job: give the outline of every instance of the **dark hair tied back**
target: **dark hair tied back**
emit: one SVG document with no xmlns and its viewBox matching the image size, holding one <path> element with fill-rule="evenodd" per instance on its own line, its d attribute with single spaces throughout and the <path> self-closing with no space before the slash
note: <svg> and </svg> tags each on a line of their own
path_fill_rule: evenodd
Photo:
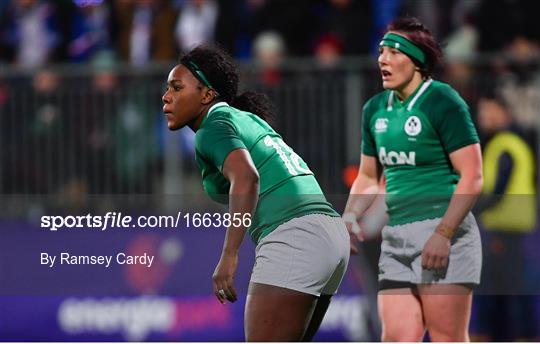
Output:
<svg viewBox="0 0 540 344">
<path fill-rule="evenodd" d="M 236 108 L 255 114 L 262 118 L 267 122 L 271 124 L 275 123 L 275 107 L 266 94 L 251 91 L 247 91 L 238 96 L 232 101 L 231 105 Z"/>
<path fill-rule="evenodd" d="M 241 110 L 253 113 L 267 121 L 271 120 L 275 117 L 273 107 L 268 97 L 264 94 L 253 92 L 246 92 L 239 96 L 237 94 L 238 90 L 239 78 L 237 68 L 232 58 L 221 48 L 214 46 L 206 45 L 202 45 L 195 48 L 180 58 L 180 63 L 186 65 L 192 62 L 196 64 L 219 95 L 218 100 L 224 101 Z"/>
</svg>

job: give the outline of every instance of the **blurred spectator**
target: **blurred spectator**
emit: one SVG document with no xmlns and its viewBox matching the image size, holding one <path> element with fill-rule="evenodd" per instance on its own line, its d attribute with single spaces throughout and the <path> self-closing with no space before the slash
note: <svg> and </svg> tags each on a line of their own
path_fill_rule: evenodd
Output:
<svg viewBox="0 0 540 344">
<path fill-rule="evenodd" d="M 279 33 L 283 39 L 287 48 L 287 53 L 292 56 L 311 56 L 314 38 L 320 30 L 320 19 L 315 14 L 317 6 L 319 1 L 307 0 L 296 0 L 292 2 L 289 0 L 248 0 L 248 4 L 251 8 L 252 22 L 252 37 L 256 37 L 263 32 L 268 31 L 273 31 Z"/>
<path fill-rule="evenodd" d="M 372 21 L 372 25 L 369 30 L 365 31 L 372 33 L 369 37 L 369 52 L 373 54 L 378 54 L 379 44 L 383 34 L 387 26 L 399 13 L 401 6 L 401 0 L 389 0 L 383 1 L 375 0 L 371 0 L 370 3 L 372 7 L 371 13 Z"/>
<path fill-rule="evenodd" d="M 83 151 L 81 155 L 83 162 L 82 172 L 89 181 L 89 193 L 151 193 L 150 168 L 158 150 L 155 125 L 156 108 L 147 95 L 151 93 L 147 79 L 134 76 L 126 76 L 121 78 L 116 71 L 116 60 L 112 53 L 102 52 L 94 56 L 92 63 L 94 70 L 92 81 L 93 90 L 79 119 L 79 126 L 75 124 L 75 128 L 81 128 L 80 136 L 83 141 Z M 93 167 L 87 170 L 84 165 Z"/>
<path fill-rule="evenodd" d="M 28 103 L 28 97 L 31 84 L 27 77 L 19 74 L 12 77 L 4 78 L 3 74 L 1 78 L 0 94 L 2 99 L 1 103 L 0 112 L 1 133 L 0 137 L 1 165 L 0 175 L 2 179 L 2 193 L 21 193 L 25 192 L 25 184 L 28 184 L 29 177 L 26 172 L 23 156 L 27 146 L 23 137 L 28 137 L 28 130 L 30 119 L 29 111 L 25 111 L 22 107 L 22 103 Z"/>
<path fill-rule="evenodd" d="M 478 33 L 473 23 L 466 19 L 464 22 L 460 23 L 447 39 L 446 47 L 444 47 L 445 57 L 450 60 L 455 59 L 470 59 L 476 54 L 478 45 Z"/>
<path fill-rule="evenodd" d="M 145 64 L 151 61 L 170 61 L 176 59 L 176 50 L 173 43 L 173 33 L 178 13 L 168 0 L 117 0 L 114 2 L 118 33 L 117 48 L 120 56 L 124 61 L 128 61 L 132 64 L 139 65 Z"/>
<path fill-rule="evenodd" d="M 446 57 L 446 65 L 444 69 L 443 77 L 444 81 L 452 85 L 455 89 L 470 106 L 473 110 L 476 104 L 475 104 L 478 88 L 480 84 L 476 78 L 479 67 L 472 62 L 469 58 L 466 55 L 458 57 Z"/>
<path fill-rule="evenodd" d="M 454 87 L 465 100 L 469 104 L 474 105 L 476 96 L 475 92 L 478 85 L 474 84 L 475 78 L 474 71 L 476 66 L 473 63 L 476 56 L 478 44 L 478 33 L 472 21 L 472 17 L 465 15 L 459 18 L 454 15 L 454 23 L 458 25 L 450 34 L 444 47 L 444 55 L 446 63 L 444 71 L 445 77 L 445 81 L 454 86 Z"/>
<path fill-rule="evenodd" d="M 442 8 L 440 1 L 428 1 L 406 0 L 401 0 L 401 9 L 400 11 L 402 15 L 409 15 L 414 16 L 418 18 L 428 27 L 435 37 L 440 37 L 439 28 L 441 25 L 440 17 L 443 15 L 439 12 Z"/>
<path fill-rule="evenodd" d="M 76 5 L 75 10 L 72 16 L 71 34 L 68 50 L 68 54 L 72 62 L 88 62 L 97 53 L 104 50 L 112 50 L 112 44 L 111 35 L 112 27 L 109 3 L 102 0 L 90 0 L 86 1 L 80 0 L 73 0 Z"/>
<path fill-rule="evenodd" d="M 71 127 L 79 131 L 77 136 L 80 140 L 81 148 L 80 159 L 82 166 L 78 171 L 88 182 L 88 189 L 90 193 L 109 193 L 114 191 L 115 172 L 113 165 L 111 127 L 119 108 L 119 94 L 120 82 L 119 77 L 115 70 L 116 61 L 114 55 L 108 52 L 100 52 L 92 58 L 93 75 L 91 77 L 91 89 L 89 93 L 84 87 L 79 89 L 81 108 L 80 113 L 72 121 Z"/>
<path fill-rule="evenodd" d="M 4 108 L 7 103 L 8 103 L 8 99 L 10 95 L 10 89 L 4 79 L 0 77 L 0 117 L 4 117 L 6 116 L 1 116 L 1 114 L 4 114 Z"/>
<path fill-rule="evenodd" d="M 234 57 L 240 59 L 245 59 L 251 57 L 251 32 L 250 30 L 253 25 L 253 21 L 252 8 L 249 0 L 217 0 L 219 8 L 218 16 L 216 21 L 215 36 L 215 40 L 228 52 Z"/>
<path fill-rule="evenodd" d="M 187 0 L 183 2 L 180 11 L 180 15 L 176 24 L 175 35 L 178 48 L 182 51 L 187 51 L 200 44 L 214 42 L 215 26 L 217 21 L 219 9 L 217 3 L 212 0 Z"/>
<path fill-rule="evenodd" d="M 66 174 L 63 163 L 66 159 L 65 151 L 61 151 L 68 138 L 64 121 L 67 112 L 66 105 L 67 101 L 61 89 L 62 85 L 60 76 L 52 70 L 44 68 L 27 77 L 11 77 L 6 92 L 5 106 L 0 108 L 1 112 L 2 138 L 2 192 L 11 193 L 43 194 L 56 192 L 60 184 L 65 181 Z"/>
<path fill-rule="evenodd" d="M 331 70 L 335 68 L 339 63 L 343 53 L 343 44 L 339 38 L 334 35 L 330 34 L 325 34 L 320 37 L 316 40 L 314 50 L 314 54 L 315 60 L 319 67 L 325 70 Z"/>
<path fill-rule="evenodd" d="M 322 26 L 322 34 L 329 34 L 335 37 L 341 42 L 343 54 L 350 55 L 357 55 L 369 53 L 369 39 L 372 25 L 371 12 L 371 5 L 369 1 L 340 0 L 327 0 L 327 6 L 324 14 Z"/>
<path fill-rule="evenodd" d="M 109 131 L 109 135 L 112 140 L 113 167 L 118 179 L 119 193 L 152 193 L 152 181 L 151 168 L 154 163 L 158 153 L 158 143 L 155 117 L 157 114 L 153 102 L 143 95 L 150 94 L 150 90 L 145 83 L 146 79 L 142 78 L 131 77 L 124 92 L 117 98 L 118 106 L 116 115 L 113 119 Z"/>
<path fill-rule="evenodd" d="M 254 28 L 257 24 L 257 18 L 256 14 L 267 0 L 219 0 L 219 13 L 216 24 L 215 38 L 225 50 L 229 52 L 235 57 L 241 59 L 245 59 L 251 57 L 251 45 L 254 34 Z"/>
<path fill-rule="evenodd" d="M 285 56 L 285 52 L 286 50 L 284 40 L 277 32 L 267 31 L 259 34 L 255 39 L 253 45 L 253 53 L 257 67 L 259 68 L 260 74 L 260 80 L 263 85 L 268 86 L 274 86 L 279 84 L 282 80 L 282 76 L 281 65 Z"/>
<path fill-rule="evenodd" d="M 532 128 L 536 130 L 540 124 L 540 47 L 538 41 L 530 39 L 525 36 L 515 36 L 505 48 L 507 60 L 501 65 L 499 87 L 499 91 L 515 114 L 515 119 L 518 124 L 524 128 Z"/>
<path fill-rule="evenodd" d="M 32 114 L 33 118 L 30 124 L 30 137 L 31 145 L 36 150 L 34 156 L 31 160 L 34 166 L 36 177 L 36 183 L 33 187 L 34 192 L 40 193 L 55 192 L 58 186 L 60 166 L 58 148 L 62 145 L 64 129 L 62 121 L 67 116 L 64 101 L 59 93 L 60 87 L 60 76 L 51 70 L 44 69 L 35 74 L 32 84 L 34 92 L 34 98 L 35 110 Z"/>
<path fill-rule="evenodd" d="M 13 0 L 8 8 L 4 12 L 1 19 L 0 27 L 2 46 L 2 58 L 15 63 L 25 68 L 32 68 L 37 67 L 49 62 L 61 40 L 55 9 L 52 3 L 35 0 Z"/>
<path fill-rule="evenodd" d="M 479 99 L 478 110 L 478 119 L 485 145 L 483 157 L 484 161 L 484 189 L 485 195 L 479 205 L 481 213 L 480 217 L 483 229 L 484 261 L 482 284 L 476 298 L 479 337 L 475 338 L 482 341 L 514 341 L 535 340 L 537 321 L 534 306 L 535 298 L 532 294 L 526 277 L 529 273 L 524 247 L 524 243 L 528 235 L 534 231 L 537 220 L 536 187 L 536 162 L 531 142 L 527 141 L 518 125 L 514 122 L 511 109 L 502 98 L 495 95 L 485 95 Z"/>
<path fill-rule="evenodd" d="M 495 2 L 488 0 L 481 0 L 476 13 L 476 25 L 479 31 L 479 50 L 483 52 L 496 52 L 502 50 L 511 41 L 518 36 L 524 36 L 529 39 L 540 39 L 540 26 L 537 22 L 537 15 L 536 2 L 527 0 L 499 0 Z"/>
<path fill-rule="evenodd" d="M 453 0 L 455 1 L 445 2 L 446 6 L 440 5 L 439 14 L 446 14 L 450 13 L 451 14 L 442 16 L 446 21 L 443 26 L 441 24 L 439 30 L 442 36 L 446 37 L 453 32 L 459 32 L 462 27 L 473 27 L 476 32 L 477 30 L 476 25 L 478 10 L 482 0 Z M 477 32 L 476 35 L 480 35 Z"/>
</svg>

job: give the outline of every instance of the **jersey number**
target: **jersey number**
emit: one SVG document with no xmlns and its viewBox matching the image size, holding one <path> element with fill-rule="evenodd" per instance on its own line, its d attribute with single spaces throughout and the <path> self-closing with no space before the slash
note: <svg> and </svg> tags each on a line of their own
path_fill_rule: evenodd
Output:
<svg viewBox="0 0 540 344">
<path fill-rule="evenodd" d="M 309 168 L 300 166 L 300 158 L 282 139 L 278 138 L 273 139 L 273 138 L 267 135 L 264 139 L 265 146 L 274 148 L 276 152 L 284 163 L 290 174 L 295 176 L 301 174 L 313 174 Z"/>
</svg>

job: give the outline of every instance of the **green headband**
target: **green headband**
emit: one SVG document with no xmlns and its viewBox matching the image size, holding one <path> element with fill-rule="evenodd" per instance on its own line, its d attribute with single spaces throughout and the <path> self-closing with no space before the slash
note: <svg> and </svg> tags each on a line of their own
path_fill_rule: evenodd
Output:
<svg viewBox="0 0 540 344">
<path fill-rule="evenodd" d="M 392 33 L 388 33 L 384 35 L 384 36 L 379 45 L 380 46 L 386 46 L 394 48 L 398 50 L 417 61 L 423 66 L 425 65 L 426 59 L 424 52 L 410 40 L 400 35 Z"/>
<path fill-rule="evenodd" d="M 192 74 L 206 86 L 211 89 L 217 92 L 217 91 L 210 83 L 200 68 L 192 61 L 186 61 L 188 62 L 183 64 L 192 72 Z"/>
</svg>

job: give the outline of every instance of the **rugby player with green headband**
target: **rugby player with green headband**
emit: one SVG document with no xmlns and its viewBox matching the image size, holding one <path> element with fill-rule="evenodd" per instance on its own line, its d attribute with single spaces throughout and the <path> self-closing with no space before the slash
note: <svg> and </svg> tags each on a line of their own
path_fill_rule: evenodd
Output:
<svg viewBox="0 0 540 344">
<path fill-rule="evenodd" d="M 352 187 L 343 217 L 349 231 L 362 240 L 365 235 L 362 224 L 370 221 L 361 218 L 379 193 L 384 193 L 389 223 L 382 230 L 382 241 L 379 265 L 379 284 L 378 307 L 383 327 L 382 341 L 422 341 L 426 328 L 432 341 L 468 341 L 468 329 L 472 300 L 472 286 L 480 282 L 481 264 L 481 245 L 478 227 L 470 210 L 482 188 L 482 162 L 478 137 L 467 104 L 451 86 L 431 78 L 441 58 L 441 49 L 429 30 L 415 18 L 401 18 L 391 23 L 379 46 L 378 64 L 384 90 L 367 101 L 363 108 L 362 141 L 359 173 Z M 378 166 L 382 166 L 383 183 L 379 178 Z"/>
<path fill-rule="evenodd" d="M 325 197 L 314 174 L 305 162 L 266 121 L 274 117 L 273 107 L 266 95 L 250 91 L 238 94 L 239 77 L 235 63 L 225 51 L 213 46 L 199 46 L 182 56 L 179 63 L 171 70 L 167 79 L 167 88 L 162 98 L 168 128 L 174 131 L 188 125 L 195 133 L 195 157 L 201 176 L 203 189 L 215 201 L 228 203 L 228 225 L 225 217 L 215 228 L 226 226 L 220 257 L 212 275 L 212 287 L 217 300 L 222 303 L 237 301 L 239 297 L 235 280 L 239 259 L 239 249 L 247 232 L 256 245 L 254 264 L 245 299 L 244 328 L 246 340 L 259 342 L 276 341 L 310 341 L 316 333 L 330 304 L 332 297 L 337 291 L 348 265 L 350 238 L 342 219 Z M 210 247 L 200 247 L 206 250 L 219 249 Z M 215 231 L 214 235 L 222 235 L 222 231 Z"/>
</svg>

